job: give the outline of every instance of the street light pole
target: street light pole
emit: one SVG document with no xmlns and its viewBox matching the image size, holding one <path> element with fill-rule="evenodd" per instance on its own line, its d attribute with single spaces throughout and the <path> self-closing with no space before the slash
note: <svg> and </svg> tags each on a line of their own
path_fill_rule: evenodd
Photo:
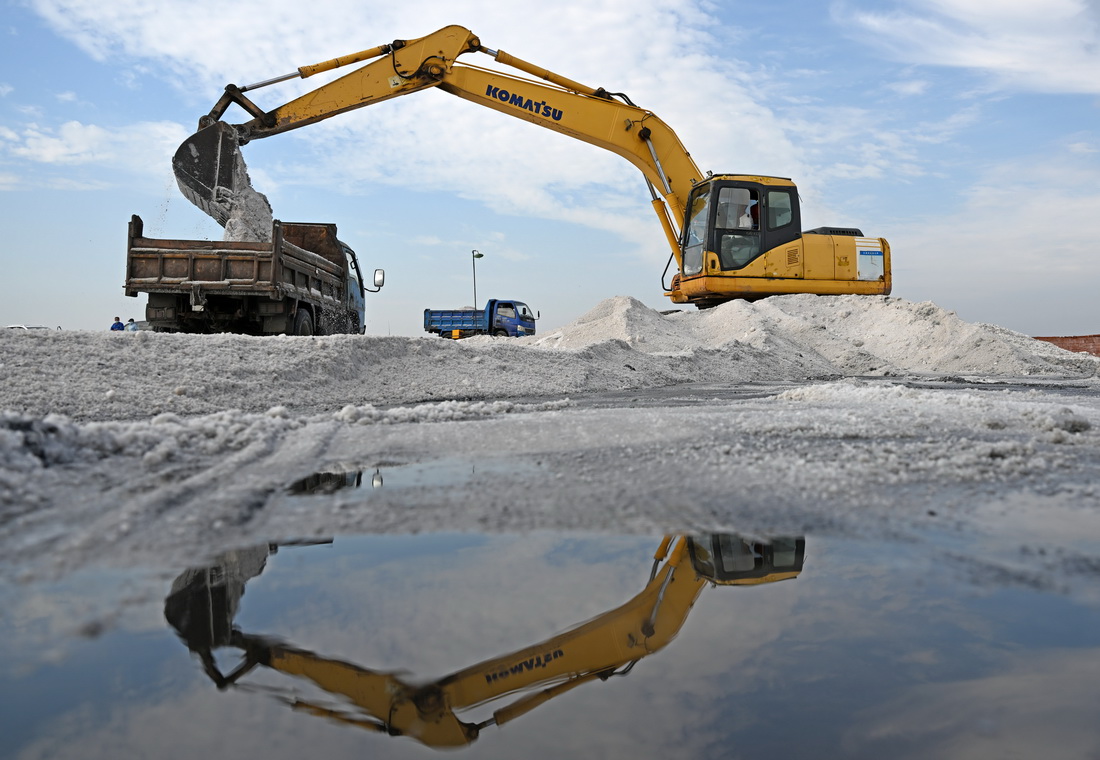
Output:
<svg viewBox="0 0 1100 760">
<path fill-rule="evenodd" d="M 473 283 L 473 298 L 474 296 L 473 307 L 476 311 L 478 304 L 476 292 L 476 259 L 483 258 L 483 254 L 475 249 L 472 252 Z"/>
</svg>

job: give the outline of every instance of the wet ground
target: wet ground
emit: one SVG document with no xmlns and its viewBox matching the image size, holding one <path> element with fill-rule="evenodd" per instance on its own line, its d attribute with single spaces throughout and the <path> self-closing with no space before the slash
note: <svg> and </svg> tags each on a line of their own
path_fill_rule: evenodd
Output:
<svg viewBox="0 0 1100 760">
<path fill-rule="evenodd" d="M 55 485 L 33 492 L 43 501 L 3 523 L 7 583 L 0 587 L 0 758 L 427 757 L 454 746 L 467 757 L 1015 757 L 1078 758 L 1100 755 L 1095 709 L 1100 690 L 1100 521 L 1092 389 L 1070 381 L 911 377 L 855 386 L 859 401 L 776 403 L 775 395 L 798 384 L 704 385 L 585 394 L 566 405 L 452 420 L 357 424 L 349 420 L 257 421 L 238 449 L 193 450 L 187 435 L 221 430 L 224 422 L 167 423 L 179 444 L 164 460 L 129 454 L 42 471 Z M 877 384 L 928 390 L 913 399 L 877 393 Z"/>
<path fill-rule="evenodd" d="M 519 535 L 444 534 L 315 538 L 296 545 L 260 544 L 225 553 L 204 568 L 182 568 L 170 579 L 161 572 L 85 572 L 62 581 L 3 589 L 5 664 L 1 674 L 3 757 L 422 757 L 457 742 L 469 757 L 966 757 L 1088 758 L 1100 743 L 1094 710 L 1100 691 L 1100 603 L 1087 591 L 1030 584 L 1026 578 L 982 578 L 984 563 L 972 561 L 967 543 L 887 542 L 804 536 L 775 537 L 768 545 L 733 535 L 707 535 L 673 543 L 663 562 L 654 563 L 662 536 Z M 110 615 L 100 618 L 95 598 L 117 600 Z M 661 576 L 680 546 L 683 550 L 669 583 Z M 303 485 L 295 498 L 313 498 Z"/>
</svg>

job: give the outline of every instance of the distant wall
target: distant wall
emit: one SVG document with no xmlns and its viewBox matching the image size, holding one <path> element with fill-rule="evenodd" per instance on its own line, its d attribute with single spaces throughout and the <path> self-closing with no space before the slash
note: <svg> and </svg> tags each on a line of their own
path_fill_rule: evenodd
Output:
<svg viewBox="0 0 1100 760">
<path fill-rule="evenodd" d="M 1100 335 L 1089 335 L 1087 336 L 1049 337 L 1036 337 L 1036 339 L 1048 342 L 1067 350 L 1077 352 L 1087 352 L 1100 357 Z"/>
</svg>

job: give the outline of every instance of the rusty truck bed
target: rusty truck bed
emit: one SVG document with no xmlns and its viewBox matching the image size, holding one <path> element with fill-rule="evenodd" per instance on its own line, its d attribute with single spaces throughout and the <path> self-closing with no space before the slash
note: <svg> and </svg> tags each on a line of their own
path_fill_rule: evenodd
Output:
<svg viewBox="0 0 1100 760">
<path fill-rule="evenodd" d="M 267 295 L 273 298 L 290 295 L 306 299 L 341 303 L 346 275 L 345 255 L 337 240 L 334 225 L 322 224 L 273 222 L 272 241 L 221 241 L 144 238 L 143 220 L 135 214 L 130 221 L 125 289 L 128 296 L 140 293 L 187 293 L 201 299 L 207 295 Z"/>
</svg>

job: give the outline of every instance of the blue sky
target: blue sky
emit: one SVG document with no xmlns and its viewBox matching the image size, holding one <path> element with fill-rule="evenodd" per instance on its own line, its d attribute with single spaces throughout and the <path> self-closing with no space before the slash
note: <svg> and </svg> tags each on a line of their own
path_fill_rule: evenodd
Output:
<svg viewBox="0 0 1100 760">
<path fill-rule="evenodd" d="M 126 230 L 131 213 L 142 216 L 149 236 L 220 239 L 221 229 L 180 195 L 171 176 L 170 156 L 230 82 L 243 85 L 291 72 L 298 67 L 456 23 L 472 29 L 483 42 L 587 84 L 623 92 L 673 126 L 701 169 L 789 176 L 801 188 L 804 227 L 851 224 L 890 241 L 894 259 L 894 297 L 934 302 L 969 321 L 993 323 L 1036 336 L 1100 333 L 1100 3 L 1095 0 L 934 0 L 752 3 L 687 0 L 568 0 L 551 4 L 432 0 L 392 6 L 368 0 L 239 0 L 22 0 L 4 0 L 0 31 L 0 180 L 2 218 L 0 323 L 36 323 L 72 329 L 106 329 L 114 315 L 142 319 L 145 301 L 122 295 Z M 669 308 L 659 280 L 668 254 L 640 173 L 617 156 L 439 92 L 428 90 L 245 146 L 251 177 L 282 220 L 334 222 L 367 268 L 386 268 L 387 287 L 367 301 L 369 334 L 419 335 L 423 309 L 463 306 L 472 302 L 471 249 L 485 254 L 477 263 L 477 296 L 522 299 L 542 313 L 542 331 L 569 322 L 608 296 L 631 295 L 656 308 Z M 255 90 L 253 99 L 269 109 L 325 81 L 319 77 Z M 473 64 L 494 66 L 487 56 L 465 56 Z M 243 112 L 230 110 L 227 121 L 245 121 Z"/>
</svg>

